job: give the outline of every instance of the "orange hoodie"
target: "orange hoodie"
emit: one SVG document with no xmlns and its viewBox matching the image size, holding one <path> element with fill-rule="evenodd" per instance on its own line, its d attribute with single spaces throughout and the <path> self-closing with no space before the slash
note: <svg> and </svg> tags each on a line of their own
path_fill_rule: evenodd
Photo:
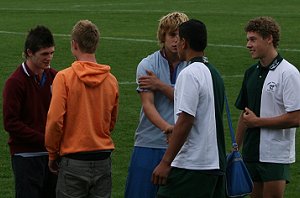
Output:
<svg viewBox="0 0 300 198">
<path fill-rule="evenodd" d="M 114 145 L 110 135 L 115 125 L 117 117 L 119 92 L 118 89 L 118 83 L 116 79 L 110 72 L 110 67 L 106 65 L 102 65 L 90 62 L 82 61 L 75 61 L 70 67 L 58 72 L 53 82 L 52 94 L 52 98 L 48 114 L 46 126 L 45 141 L 45 145 L 49 153 L 49 159 L 54 160 L 60 156 L 67 154 L 80 152 L 106 150 L 114 150 Z"/>
</svg>

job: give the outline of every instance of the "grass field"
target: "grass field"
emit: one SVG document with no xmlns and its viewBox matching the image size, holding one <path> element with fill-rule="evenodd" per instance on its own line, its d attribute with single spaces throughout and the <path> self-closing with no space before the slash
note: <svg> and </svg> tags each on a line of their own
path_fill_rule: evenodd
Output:
<svg viewBox="0 0 300 198">
<path fill-rule="evenodd" d="M 0 78 L 0 92 L 2 93 L 4 82 L 9 75 L 23 60 L 21 56 L 26 32 L 30 28 L 39 24 L 47 25 L 54 33 L 56 44 L 56 52 L 51 66 L 60 70 L 70 65 L 73 60 L 70 51 L 70 42 L 69 35 L 72 27 L 79 19 L 88 19 L 97 24 L 101 32 L 101 41 L 97 56 L 98 62 L 110 65 L 113 73 L 120 83 L 120 108 L 118 121 L 113 136 L 116 145 L 116 149 L 113 154 L 113 198 L 123 197 L 128 165 L 133 144 L 134 133 L 138 122 L 140 106 L 140 101 L 135 89 L 135 73 L 136 67 L 140 60 L 157 49 L 156 34 L 158 19 L 169 12 L 174 11 L 183 11 L 191 18 L 199 19 L 206 23 L 208 30 L 208 46 L 206 53 L 211 63 L 217 67 L 224 78 L 233 118 L 233 123 L 235 127 L 239 113 L 233 105 L 241 84 L 243 73 L 247 67 L 254 62 L 250 57 L 245 46 L 246 40 L 243 28 L 248 19 L 258 16 L 267 15 L 275 18 L 281 25 L 282 33 L 279 52 L 292 63 L 300 68 L 300 31 L 299 27 L 300 15 L 299 11 L 300 1 L 296 0 L 254 0 L 250 1 L 240 0 L 231 0 L 227 1 L 219 0 L 169 0 L 165 1 L 157 0 L 113 0 L 88 0 L 84 1 L 58 0 L 41 1 L 37 0 L 29 0 L 23 1 L 13 0 L 7 1 L 1 0 L 0 13 L 0 49 L 1 53 Z M 7 142 L 7 133 L 3 130 L 2 113 L 1 107 L 0 119 L 0 198 L 9 198 L 14 196 L 13 179 Z M 292 165 L 292 179 L 286 190 L 286 198 L 300 197 L 300 162 L 298 161 Z M 229 132 L 227 129 L 227 146 L 229 151 L 230 145 Z M 300 158 L 300 147 L 296 146 L 297 158 Z M 300 143 L 298 134 L 296 144 Z M 2 96 L 0 102 L 2 107 Z"/>
</svg>

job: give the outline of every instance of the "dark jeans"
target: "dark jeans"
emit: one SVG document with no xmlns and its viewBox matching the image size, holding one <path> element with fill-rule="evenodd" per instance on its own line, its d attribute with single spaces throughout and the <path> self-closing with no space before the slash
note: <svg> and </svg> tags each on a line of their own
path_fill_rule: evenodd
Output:
<svg viewBox="0 0 300 198">
<path fill-rule="evenodd" d="M 109 157 L 106 159 L 94 161 L 87 161 L 71 159 L 66 157 L 62 157 L 60 164 L 57 187 L 57 198 L 85 197 L 86 198 L 110 198 L 111 196 L 112 183 L 111 174 L 111 158 Z"/>
<path fill-rule="evenodd" d="M 48 164 L 48 156 L 28 157 L 12 156 L 12 168 L 14 173 L 15 185 L 15 198 L 55 198 L 55 187 L 56 189 L 57 176 L 53 174 L 49 171 Z"/>
</svg>

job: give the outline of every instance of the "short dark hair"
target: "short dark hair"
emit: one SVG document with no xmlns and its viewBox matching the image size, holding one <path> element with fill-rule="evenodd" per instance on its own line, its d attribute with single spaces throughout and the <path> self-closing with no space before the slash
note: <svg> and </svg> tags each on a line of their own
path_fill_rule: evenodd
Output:
<svg viewBox="0 0 300 198">
<path fill-rule="evenodd" d="M 28 49 L 32 51 L 33 54 L 43 48 L 53 47 L 55 45 L 53 36 L 51 32 L 47 27 L 40 25 L 39 25 L 34 28 L 29 30 L 28 35 L 27 35 L 24 47 L 24 54 L 26 58 L 28 57 L 27 50 Z"/>
<path fill-rule="evenodd" d="M 204 23 L 198 20 L 194 19 L 190 19 L 190 20 L 183 23 L 179 26 L 179 36 L 180 38 L 184 38 L 189 44 L 190 48 L 196 51 L 204 51 L 207 45 L 207 31 L 206 27 Z"/>
</svg>

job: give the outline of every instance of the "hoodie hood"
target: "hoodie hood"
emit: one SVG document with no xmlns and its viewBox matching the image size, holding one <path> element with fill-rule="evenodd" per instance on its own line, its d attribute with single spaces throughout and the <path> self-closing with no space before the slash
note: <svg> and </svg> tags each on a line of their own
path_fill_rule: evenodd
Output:
<svg viewBox="0 0 300 198">
<path fill-rule="evenodd" d="M 85 84 L 90 87 L 95 87 L 101 84 L 106 77 L 110 74 L 110 66 L 106 65 L 103 65 L 91 62 L 85 61 L 74 61 L 71 67 L 74 71 L 80 80 Z"/>
</svg>

